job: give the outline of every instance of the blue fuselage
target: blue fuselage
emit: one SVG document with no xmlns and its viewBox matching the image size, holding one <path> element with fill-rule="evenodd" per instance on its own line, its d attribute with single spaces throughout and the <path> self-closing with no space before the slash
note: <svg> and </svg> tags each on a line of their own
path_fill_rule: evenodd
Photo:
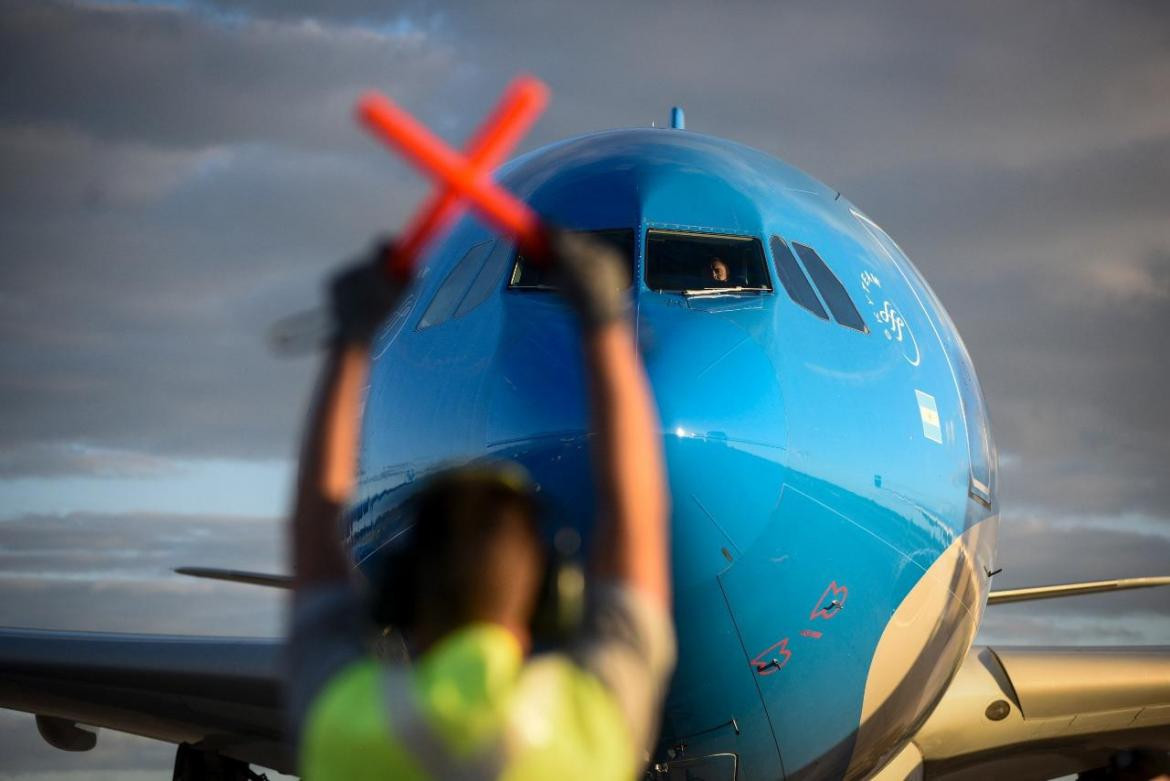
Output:
<svg viewBox="0 0 1170 781">
<path fill-rule="evenodd" d="M 856 776 L 882 763 L 930 712 L 971 643 L 985 603 L 997 521 L 995 457 L 978 383 L 955 327 L 922 278 L 889 237 L 839 194 L 790 166 L 741 145 L 685 131 L 644 129 L 598 133 L 548 146 L 508 164 L 497 179 L 547 218 L 575 230 L 629 229 L 634 235 L 634 300 L 640 349 L 659 405 L 672 499 L 673 568 L 680 660 L 667 704 L 658 759 L 705 768 L 707 778 L 721 777 L 735 757 L 741 779 Z M 362 562 L 401 529 L 400 505 L 420 477 L 446 463 L 502 455 L 524 464 L 536 479 L 554 524 L 575 526 L 588 541 L 593 512 L 582 357 L 575 323 L 558 296 L 515 286 L 513 249 L 469 217 L 435 251 L 412 293 L 378 338 L 365 414 L 360 495 L 349 522 L 355 557 Z M 754 237 L 764 253 L 770 290 L 691 295 L 647 286 L 647 243 L 650 234 Z M 865 325 L 847 325 L 842 289 Z M 838 285 L 801 252 L 814 249 Z"/>
</svg>

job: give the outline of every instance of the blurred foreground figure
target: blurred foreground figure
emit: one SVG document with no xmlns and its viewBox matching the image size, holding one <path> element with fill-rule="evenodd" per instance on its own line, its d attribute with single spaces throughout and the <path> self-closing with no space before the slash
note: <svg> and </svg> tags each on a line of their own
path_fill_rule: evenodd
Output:
<svg viewBox="0 0 1170 781">
<path fill-rule="evenodd" d="M 290 638 L 290 718 L 298 740 L 300 770 L 307 779 L 634 779 L 656 738 L 656 721 L 676 654 L 670 607 L 666 490 L 657 417 L 628 316 L 626 264 L 615 251 L 583 236 L 558 232 L 550 235 L 551 263 L 561 290 L 580 317 L 589 379 L 599 516 L 590 563 L 584 622 L 562 649 L 530 658 L 533 619 L 548 563 L 533 497 L 519 467 L 465 467 L 432 477 L 416 498 L 409 553 L 371 602 L 410 600 L 396 611 L 415 656 L 412 665 L 385 664 L 370 655 L 371 607 L 355 587 L 339 534 L 340 516 L 354 486 L 361 394 L 366 383 L 371 336 L 398 303 L 403 286 L 392 284 L 378 266 L 381 252 L 336 278 L 332 291 L 336 329 L 310 413 L 302 452 L 291 531 L 295 581 Z"/>
</svg>

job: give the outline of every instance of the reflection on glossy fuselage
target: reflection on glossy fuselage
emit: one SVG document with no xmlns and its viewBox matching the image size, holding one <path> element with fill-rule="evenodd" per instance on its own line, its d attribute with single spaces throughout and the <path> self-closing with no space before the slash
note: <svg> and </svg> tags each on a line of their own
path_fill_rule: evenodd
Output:
<svg viewBox="0 0 1170 781">
<path fill-rule="evenodd" d="M 704 777 L 718 779 L 730 764 L 717 754 L 735 753 L 741 778 L 824 778 L 862 775 L 892 753 L 932 709 L 970 644 L 985 602 L 996 537 L 995 460 L 978 385 L 957 332 L 928 287 L 887 235 L 833 190 L 772 158 L 733 143 L 683 131 L 630 129 L 574 138 L 519 158 L 500 172 L 499 180 L 551 220 L 578 229 L 628 228 L 635 230 L 635 298 L 639 344 L 660 408 L 672 499 L 674 573 L 680 660 L 667 703 L 658 760 L 706 762 Z M 495 236 L 466 218 L 436 251 L 414 291 L 379 337 L 364 421 L 361 492 L 350 518 L 355 558 L 366 560 L 401 528 L 400 505 L 420 476 L 449 462 L 487 456 L 512 457 L 532 471 L 557 526 L 574 525 L 588 541 L 593 510 L 582 363 L 575 324 L 560 300 L 545 291 L 508 289 L 512 252 L 500 244 L 480 275 L 453 272 L 469 248 Z M 765 249 L 772 291 L 693 296 L 648 289 L 643 268 L 648 230 L 756 237 Z M 814 248 L 865 322 L 863 332 L 839 322 L 827 281 L 806 270 L 821 307 L 799 306 L 778 274 L 773 238 Z M 483 301 L 419 322 L 443 286 L 442 296 Z"/>
</svg>

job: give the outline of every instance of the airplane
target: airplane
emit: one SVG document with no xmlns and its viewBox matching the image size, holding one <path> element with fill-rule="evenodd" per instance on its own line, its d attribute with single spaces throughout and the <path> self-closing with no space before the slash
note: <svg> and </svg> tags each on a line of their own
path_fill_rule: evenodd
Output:
<svg viewBox="0 0 1170 781">
<path fill-rule="evenodd" d="M 629 256 L 638 345 L 659 406 L 672 501 L 672 557 L 679 656 L 647 778 L 662 780 L 1044 778 L 1101 768 L 1132 750 L 1170 751 L 1170 647 L 1082 648 L 980 647 L 972 644 L 988 604 L 1170 584 L 1170 576 L 995 591 L 998 465 L 987 412 L 970 355 L 940 301 L 893 239 L 841 193 L 773 157 L 734 142 L 688 130 L 678 109 L 669 127 L 602 131 L 560 141 L 516 158 L 497 171 L 495 180 L 550 221 L 612 241 Z M 514 460 L 529 470 L 555 523 L 588 541 L 593 513 L 583 366 L 576 326 L 539 264 L 469 215 L 434 248 L 413 287 L 378 335 L 364 413 L 359 490 L 346 516 L 346 536 L 356 567 L 367 571 L 409 523 L 403 505 L 423 477 L 447 465 L 483 458 Z M 281 722 L 279 640 L 169 637 L 0 629 L 0 706 L 33 713 L 42 737 L 65 751 L 92 749 L 101 726 L 178 743 L 175 778 L 251 778 L 247 763 L 294 773 L 295 758 Z M 287 576 L 190 567 L 185 574 L 287 588 Z"/>
</svg>

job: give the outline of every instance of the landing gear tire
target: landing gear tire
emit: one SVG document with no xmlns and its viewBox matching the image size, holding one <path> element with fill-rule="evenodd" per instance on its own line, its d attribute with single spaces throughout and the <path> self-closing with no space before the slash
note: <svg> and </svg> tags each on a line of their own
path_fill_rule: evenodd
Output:
<svg viewBox="0 0 1170 781">
<path fill-rule="evenodd" d="M 266 781 L 266 776 L 254 772 L 246 762 L 201 750 L 189 744 L 180 744 L 177 750 L 172 781 Z"/>
</svg>

